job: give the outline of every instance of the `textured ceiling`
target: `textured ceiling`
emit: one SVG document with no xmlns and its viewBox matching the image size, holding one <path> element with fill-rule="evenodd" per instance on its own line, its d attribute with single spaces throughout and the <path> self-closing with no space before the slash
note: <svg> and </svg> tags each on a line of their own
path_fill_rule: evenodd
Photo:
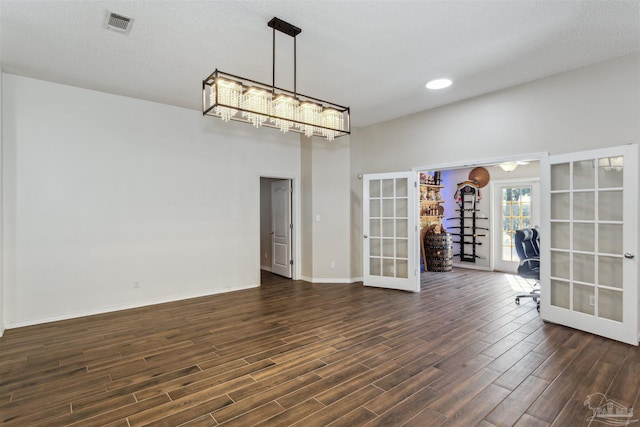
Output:
<svg viewBox="0 0 640 427">
<path fill-rule="evenodd" d="M 24 0 L 0 0 L 0 59 L 5 72 L 200 110 L 201 106 L 201 81 L 215 69 L 270 84 L 272 77 L 272 31 L 266 24 L 274 15 L 301 28 L 297 41 L 297 88 L 300 93 L 351 107 L 353 126 L 365 126 L 640 51 L 640 1 L 358 1 L 140 0 L 136 1 Z M 293 39 L 278 32 L 276 40 L 276 85 L 293 90 Z M 107 9 L 136 19 L 130 33 L 126 35 L 104 29 L 103 24 Z M 438 93 L 425 90 L 425 81 L 444 76 L 454 79 L 454 85 Z"/>
</svg>

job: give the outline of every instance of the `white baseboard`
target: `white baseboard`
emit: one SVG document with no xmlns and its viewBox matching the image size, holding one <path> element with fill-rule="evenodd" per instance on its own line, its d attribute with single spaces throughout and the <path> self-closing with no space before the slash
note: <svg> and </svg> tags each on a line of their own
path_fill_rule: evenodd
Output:
<svg viewBox="0 0 640 427">
<path fill-rule="evenodd" d="M 268 272 L 272 272 L 272 270 L 271 266 L 266 266 L 262 265 L 261 264 L 260 269 Z"/>
<path fill-rule="evenodd" d="M 348 284 L 356 282 L 362 280 L 356 280 L 349 278 L 317 278 L 305 276 L 301 276 L 301 280 L 306 281 L 311 283 L 326 284 Z"/>
<path fill-rule="evenodd" d="M 250 285 L 226 288 L 217 290 L 213 292 L 207 292 L 177 295 L 163 298 L 154 299 L 134 304 L 124 304 L 97 308 L 81 312 L 73 313 L 50 317 L 17 322 L 9 322 L 5 325 L 6 329 L 11 329 L 53 322 L 101 314 L 124 310 L 149 306 L 207 296 L 223 293 L 259 287 L 259 285 Z"/>
</svg>

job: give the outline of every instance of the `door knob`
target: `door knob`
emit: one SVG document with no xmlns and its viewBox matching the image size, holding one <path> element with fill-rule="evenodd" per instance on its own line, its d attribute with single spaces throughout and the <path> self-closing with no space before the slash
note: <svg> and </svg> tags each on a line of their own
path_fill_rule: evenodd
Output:
<svg viewBox="0 0 640 427">
<path fill-rule="evenodd" d="M 362 236 L 366 239 L 367 237 L 368 239 L 368 235 L 364 234 L 366 235 Z"/>
<path fill-rule="evenodd" d="M 633 259 L 635 256 L 634 254 L 630 252 L 626 252 L 624 255 L 625 258 L 629 259 Z"/>
</svg>

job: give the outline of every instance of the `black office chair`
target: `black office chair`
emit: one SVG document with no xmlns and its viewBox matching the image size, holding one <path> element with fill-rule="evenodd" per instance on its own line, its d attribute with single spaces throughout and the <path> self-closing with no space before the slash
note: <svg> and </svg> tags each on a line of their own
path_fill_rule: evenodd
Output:
<svg viewBox="0 0 640 427">
<path fill-rule="evenodd" d="M 518 275 L 526 279 L 531 279 L 536 281 L 536 285 L 539 285 L 540 273 L 540 260 L 539 227 L 527 228 L 515 231 L 514 243 L 517 254 L 520 259 L 520 263 L 517 270 Z M 538 288 L 529 293 L 516 295 L 515 303 L 519 304 L 521 298 L 532 298 L 537 304 L 537 310 L 540 311 L 540 289 Z"/>
</svg>

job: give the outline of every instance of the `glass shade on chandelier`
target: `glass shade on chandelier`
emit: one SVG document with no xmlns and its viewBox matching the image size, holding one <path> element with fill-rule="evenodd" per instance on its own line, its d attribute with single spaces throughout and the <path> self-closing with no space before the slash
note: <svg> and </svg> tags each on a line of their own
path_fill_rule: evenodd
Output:
<svg viewBox="0 0 640 427">
<path fill-rule="evenodd" d="M 322 122 L 324 126 L 327 140 L 332 140 L 338 135 L 336 131 L 330 129 L 340 129 L 344 128 L 344 121 L 343 114 L 336 110 L 329 108 L 325 108 L 322 113 Z"/>
<path fill-rule="evenodd" d="M 246 119 L 253 124 L 253 126 L 257 128 L 261 126 L 267 119 L 271 109 L 271 104 L 270 93 L 265 90 L 255 87 L 247 87 L 245 93 L 242 99 L 242 117 Z"/>
<path fill-rule="evenodd" d="M 216 114 L 224 121 L 227 122 L 237 113 L 240 106 L 240 100 L 242 96 L 242 86 L 236 82 L 219 78 L 217 85 L 217 97 L 221 102 L 214 108 Z M 210 97 L 215 97 L 216 94 L 212 93 Z M 210 102 L 214 102 L 216 99 L 210 99 Z"/>
<path fill-rule="evenodd" d="M 313 98 L 216 70 L 203 83 L 203 114 L 222 118 L 226 123 L 230 120 L 250 123 L 256 127 L 267 127 L 276 128 L 286 133 L 290 131 L 302 133 L 309 137 L 318 136 L 331 141 L 336 138 L 350 133 L 349 116 L 349 108 Z"/>
<path fill-rule="evenodd" d="M 292 126 L 296 125 L 295 121 L 299 120 L 299 101 L 292 97 L 283 94 L 279 94 L 273 99 L 272 104 L 274 117 L 271 122 L 284 133 L 288 132 Z"/>
<path fill-rule="evenodd" d="M 308 137 L 311 137 L 318 128 L 317 126 L 319 126 L 321 121 L 320 116 L 322 112 L 322 106 L 311 102 L 306 102 L 301 105 L 299 110 L 300 112 L 300 117 L 301 123 L 299 123 L 297 127 Z"/>
</svg>

